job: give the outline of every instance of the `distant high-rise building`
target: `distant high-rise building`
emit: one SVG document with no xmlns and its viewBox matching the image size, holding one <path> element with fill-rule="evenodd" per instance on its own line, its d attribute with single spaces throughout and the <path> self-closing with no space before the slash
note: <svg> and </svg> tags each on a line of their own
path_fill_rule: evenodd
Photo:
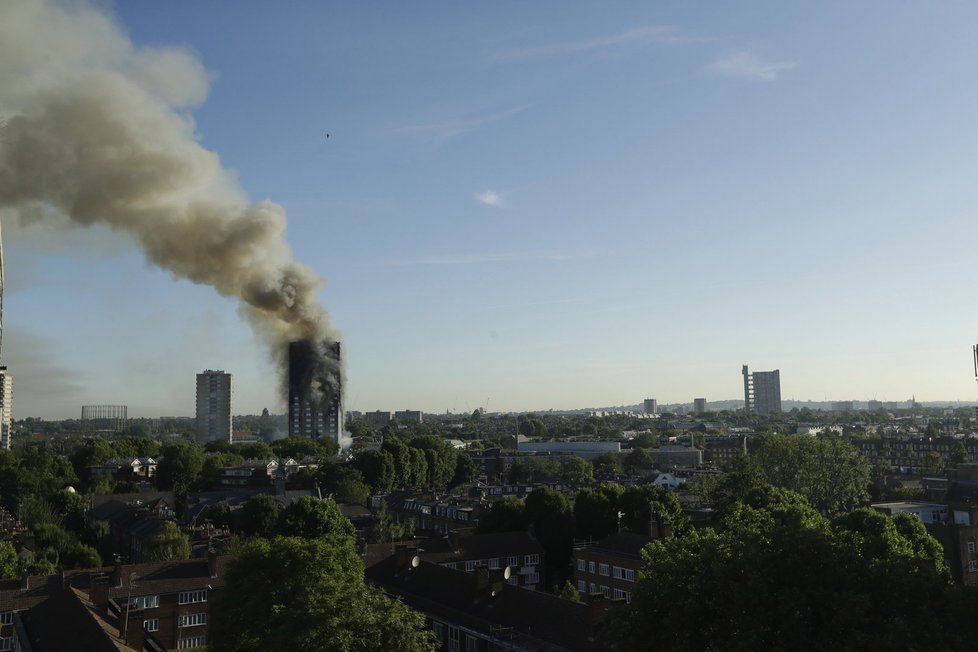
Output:
<svg viewBox="0 0 978 652">
<path fill-rule="evenodd" d="M 313 438 L 330 438 L 338 444 L 343 430 L 341 355 L 340 343 L 335 341 L 314 342 L 303 340 L 289 343 L 289 435 Z"/>
<path fill-rule="evenodd" d="M 879 411 L 883 409 L 883 402 L 878 400 L 868 400 L 867 403 L 867 411 Z"/>
<path fill-rule="evenodd" d="M 749 372 L 747 365 L 743 365 L 742 370 L 744 382 L 745 410 L 749 412 L 754 412 L 760 415 L 765 415 L 782 412 L 779 370 L 760 372 Z"/>
<path fill-rule="evenodd" d="M 11 449 L 12 405 L 12 376 L 7 370 L 6 366 L 0 366 L 0 449 Z"/>
<path fill-rule="evenodd" d="M 423 411 L 417 410 L 400 410 L 394 412 L 394 419 L 403 424 L 406 423 L 423 423 Z"/>
<path fill-rule="evenodd" d="M 646 398 L 643 403 L 643 407 L 644 413 L 649 414 L 657 414 L 657 400 L 653 398 Z"/>
<path fill-rule="evenodd" d="M 232 375 L 219 370 L 206 370 L 196 375 L 196 419 L 197 441 L 202 444 L 212 441 L 231 441 L 232 423 Z"/>
<path fill-rule="evenodd" d="M 707 410 L 706 406 L 707 402 L 705 398 L 694 398 L 693 407 L 694 414 L 699 415 L 704 414 Z"/>
</svg>

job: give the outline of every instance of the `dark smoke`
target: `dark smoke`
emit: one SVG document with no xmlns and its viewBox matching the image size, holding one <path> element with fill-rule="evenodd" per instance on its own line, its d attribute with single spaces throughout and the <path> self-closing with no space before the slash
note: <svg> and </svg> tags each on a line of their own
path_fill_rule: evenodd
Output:
<svg viewBox="0 0 978 652">
<path fill-rule="evenodd" d="M 324 285 L 311 269 L 294 261 L 284 235 L 286 220 L 283 208 L 269 201 L 251 203 L 215 154 L 196 143 L 190 110 L 205 99 L 209 78 L 199 61 L 180 49 L 136 49 L 110 17 L 82 2 L 62 4 L 38 0 L 4 0 L 0 22 L 0 115 L 7 119 L 0 148 L 0 214 L 5 222 L 23 223 L 53 216 L 79 226 L 103 224 L 132 236 L 149 260 L 177 277 L 214 287 L 222 295 L 237 298 L 250 323 L 266 339 L 284 371 L 289 342 L 339 339 L 315 293 Z"/>
</svg>

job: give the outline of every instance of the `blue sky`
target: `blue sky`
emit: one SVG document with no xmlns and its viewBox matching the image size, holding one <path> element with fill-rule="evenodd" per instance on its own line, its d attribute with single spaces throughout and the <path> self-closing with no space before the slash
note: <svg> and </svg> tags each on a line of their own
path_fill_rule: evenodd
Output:
<svg viewBox="0 0 978 652">
<path fill-rule="evenodd" d="M 175 47 L 193 54 L 210 73 L 207 99 L 191 110 L 198 144 L 216 153 L 252 200 L 271 199 L 285 208 L 293 254 L 327 280 L 320 296 L 346 341 L 349 409 L 537 410 L 625 404 L 656 396 L 661 403 L 738 398 L 741 393 L 740 365 L 781 370 L 783 397 L 800 399 L 971 400 L 976 394 L 969 349 L 978 334 L 978 308 L 970 298 L 976 240 L 978 47 L 973 34 L 978 8 L 964 3 L 716 3 L 285 3 L 199 2 L 99 4 L 138 48 Z M 235 374 L 236 413 L 284 409 L 267 350 L 241 317 L 235 302 L 148 265 L 127 239 L 102 228 L 61 232 L 5 226 L 6 281 L 4 357 L 15 377 L 15 416 L 75 417 L 84 403 L 126 403 L 135 415 L 192 414 L 195 372 L 219 367 Z"/>
</svg>

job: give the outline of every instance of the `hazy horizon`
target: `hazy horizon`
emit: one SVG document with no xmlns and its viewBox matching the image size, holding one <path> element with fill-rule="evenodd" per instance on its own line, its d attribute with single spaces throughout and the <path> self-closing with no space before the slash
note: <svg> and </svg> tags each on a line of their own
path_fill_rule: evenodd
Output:
<svg viewBox="0 0 978 652">
<path fill-rule="evenodd" d="M 782 396 L 815 400 L 972 401 L 977 397 L 971 349 L 978 335 L 978 309 L 966 299 L 978 221 L 973 108 L 978 97 L 976 6 L 830 2 L 802 7 L 755 1 L 704 8 L 684 4 L 592 3 L 387 6 L 321 3 L 273 8 L 264 3 L 67 3 L 13 0 L 0 9 L 0 116 L 9 126 L 0 143 L 0 197 L 5 273 L 3 359 L 14 378 L 13 417 L 78 418 L 82 404 L 127 404 L 130 416 L 193 413 L 196 372 L 219 368 L 234 374 L 236 414 L 284 411 L 271 340 L 224 279 L 291 256 L 310 272 L 311 305 L 320 302 L 343 337 L 347 367 L 346 410 L 531 411 L 542 405 L 630 405 L 652 396 L 662 404 L 742 393 L 741 364 L 755 371 L 781 369 Z M 162 270 L 156 224 L 137 213 L 164 190 L 193 207 L 204 195 L 246 207 L 240 215 L 277 251 L 249 248 L 247 264 L 218 266 L 193 217 L 165 245 L 193 252 L 174 271 Z M 94 193 L 21 187 L 11 151 L 29 156 L 20 125 L 48 119 L 53 107 L 63 109 L 65 129 L 49 142 L 60 184 L 84 177 Z M 116 89 L 117 130 L 100 139 L 84 128 L 88 106 L 44 103 L 94 80 Z M 143 174 L 166 182 L 131 201 L 121 217 L 141 220 L 136 231 L 95 224 L 94 200 L 112 208 L 120 181 Z M 166 146 L 195 162 L 192 174 L 175 174 L 161 153 Z M 138 165 L 117 138 L 123 131 L 148 154 Z M 57 202 L 80 212 L 70 227 Z M 153 119 L 129 123 L 135 105 Z M 104 155 L 106 178 L 90 162 Z"/>
</svg>

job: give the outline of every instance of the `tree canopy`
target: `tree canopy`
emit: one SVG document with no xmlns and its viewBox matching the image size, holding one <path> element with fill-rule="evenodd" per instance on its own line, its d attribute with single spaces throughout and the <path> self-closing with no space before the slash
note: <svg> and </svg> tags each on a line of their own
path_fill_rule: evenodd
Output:
<svg viewBox="0 0 978 652">
<path fill-rule="evenodd" d="M 802 496 L 775 487 L 757 488 L 732 508 L 721 533 L 710 529 L 654 542 L 644 550 L 646 564 L 636 584 L 631 604 L 616 611 L 611 627 L 621 649 L 647 649 L 651 640 L 661 650 L 868 650 L 965 649 L 953 631 L 941 631 L 934 624 L 947 621 L 955 594 L 950 586 L 938 543 L 927 535 L 919 521 L 895 520 L 869 509 L 858 509 L 830 521 L 810 506 Z"/>
<path fill-rule="evenodd" d="M 433 636 L 426 628 L 423 615 L 365 585 L 363 577 L 363 564 L 355 549 L 352 537 L 345 534 L 329 534 L 318 538 L 278 537 L 272 540 L 258 539 L 244 546 L 227 571 L 226 587 L 214 600 L 209 621 L 208 648 L 209 652 L 227 652 L 243 650 L 289 650 L 293 652 L 397 650 L 407 652 L 432 652 L 435 648 Z"/>
</svg>

